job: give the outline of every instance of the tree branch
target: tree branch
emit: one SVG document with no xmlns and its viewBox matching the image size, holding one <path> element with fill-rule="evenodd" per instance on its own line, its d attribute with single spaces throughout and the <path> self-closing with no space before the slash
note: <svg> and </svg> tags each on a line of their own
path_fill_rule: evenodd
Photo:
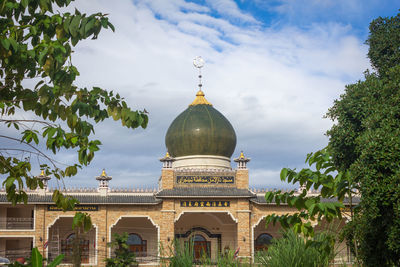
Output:
<svg viewBox="0 0 400 267">
<path fill-rule="evenodd" d="M 7 123 L 19 123 L 26 122 L 37 123 L 44 124 L 51 127 L 57 127 L 57 125 L 55 124 L 50 123 L 45 121 L 37 120 L 26 120 L 20 119 L 22 120 L 15 119 L 17 120 L 5 119 L 0 119 L 0 122 Z"/>
<path fill-rule="evenodd" d="M 28 143 L 17 138 L 1 135 L 0 134 L 0 138 L 4 138 L 20 142 L 21 143 L 23 143 L 27 145 L 36 151 L 50 162 L 53 166 L 54 168 L 58 168 L 57 167 L 55 163 L 57 161 L 55 161 L 38 149 L 32 145 Z"/>
</svg>

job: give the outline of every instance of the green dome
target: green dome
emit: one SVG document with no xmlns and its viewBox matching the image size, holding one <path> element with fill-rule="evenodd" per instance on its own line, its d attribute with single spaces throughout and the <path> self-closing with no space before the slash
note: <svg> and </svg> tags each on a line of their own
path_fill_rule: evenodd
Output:
<svg viewBox="0 0 400 267">
<path fill-rule="evenodd" d="M 165 140 L 168 151 L 173 157 L 177 157 L 195 155 L 205 155 L 224 156 L 230 158 L 235 149 L 236 143 L 236 134 L 230 122 L 204 98 L 203 92 L 199 91 L 194 102 L 173 121 L 167 132 Z"/>
</svg>

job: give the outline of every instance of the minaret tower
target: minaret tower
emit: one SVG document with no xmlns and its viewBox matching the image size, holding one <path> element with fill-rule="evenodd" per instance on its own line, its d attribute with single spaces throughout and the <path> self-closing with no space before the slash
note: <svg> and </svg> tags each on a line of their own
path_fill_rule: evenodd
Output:
<svg viewBox="0 0 400 267">
<path fill-rule="evenodd" d="M 245 157 L 243 151 L 242 151 L 239 157 L 239 158 L 234 159 L 234 162 L 237 162 L 238 166 L 238 169 L 247 169 L 247 164 L 250 160 L 250 158 Z"/>
<path fill-rule="evenodd" d="M 171 169 L 172 167 L 172 163 L 174 160 L 174 158 L 170 156 L 169 152 L 166 152 L 166 154 L 162 159 L 161 157 L 160 161 L 163 162 L 163 168 L 167 169 Z"/>
<path fill-rule="evenodd" d="M 101 196 L 106 196 L 109 190 L 109 182 L 112 178 L 112 177 L 107 175 L 105 171 L 105 169 L 104 168 L 100 176 L 97 176 L 96 179 L 97 180 L 99 181 L 99 185 L 98 190 Z"/>
<path fill-rule="evenodd" d="M 43 188 L 37 187 L 39 194 L 44 195 L 48 190 L 48 182 L 51 178 L 51 177 L 46 175 L 44 170 L 41 170 L 41 172 L 39 176 L 36 176 L 37 179 L 43 182 Z"/>
</svg>

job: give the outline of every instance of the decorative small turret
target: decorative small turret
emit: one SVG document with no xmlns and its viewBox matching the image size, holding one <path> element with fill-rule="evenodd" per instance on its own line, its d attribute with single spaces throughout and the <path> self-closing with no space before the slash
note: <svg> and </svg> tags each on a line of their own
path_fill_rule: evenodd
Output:
<svg viewBox="0 0 400 267">
<path fill-rule="evenodd" d="M 46 175 L 44 170 L 41 170 L 41 172 L 39 176 L 36 176 L 36 178 L 40 180 L 41 182 L 42 180 L 43 185 L 43 189 L 39 187 L 37 187 L 37 189 L 41 194 L 45 194 L 46 191 L 48 191 L 48 182 L 51 178 L 51 177 Z"/>
<path fill-rule="evenodd" d="M 99 185 L 98 190 L 101 194 L 102 195 L 107 195 L 107 194 L 109 190 L 109 182 L 112 178 L 112 177 L 107 175 L 105 171 L 105 169 L 104 168 L 100 176 L 97 176 L 96 179 L 97 180 L 99 181 Z"/>
<path fill-rule="evenodd" d="M 169 152 L 167 151 L 165 156 L 159 160 L 162 162 L 163 162 L 163 168 L 168 168 L 168 169 L 172 168 L 172 163 L 175 159 L 174 158 L 170 156 Z"/>
<path fill-rule="evenodd" d="M 241 153 L 239 157 L 239 158 L 234 159 L 234 161 L 238 163 L 238 169 L 247 169 L 247 162 L 251 161 L 250 160 L 250 158 L 246 158 L 244 155 L 243 151 L 241 151 Z"/>
</svg>

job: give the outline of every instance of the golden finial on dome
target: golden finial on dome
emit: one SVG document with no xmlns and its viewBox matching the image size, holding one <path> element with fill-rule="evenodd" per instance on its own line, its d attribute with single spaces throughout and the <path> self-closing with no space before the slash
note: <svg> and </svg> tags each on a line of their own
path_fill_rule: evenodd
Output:
<svg viewBox="0 0 400 267">
<path fill-rule="evenodd" d="M 170 156 L 169 152 L 167 150 L 165 157 L 165 158 L 169 158 Z"/>
<path fill-rule="evenodd" d="M 106 177 L 107 175 L 105 171 L 105 169 L 103 169 L 101 175 L 102 177 Z"/>
<path fill-rule="evenodd" d="M 244 158 L 244 154 L 243 151 L 241 151 L 240 156 L 239 158 L 242 159 Z"/>
<path fill-rule="evenodd" d="M 202 105 L 200 104 L 208 105 L 212 106 L 212 104 L 206 100 L 205 95 L 201 89 L 197 92 L 195 100 L 188 106 Z"/>
<path fill-rule="evenodd" d="M 40 176 L 45 176 L 44 170 L 41 170 Z"/>
</svg>

